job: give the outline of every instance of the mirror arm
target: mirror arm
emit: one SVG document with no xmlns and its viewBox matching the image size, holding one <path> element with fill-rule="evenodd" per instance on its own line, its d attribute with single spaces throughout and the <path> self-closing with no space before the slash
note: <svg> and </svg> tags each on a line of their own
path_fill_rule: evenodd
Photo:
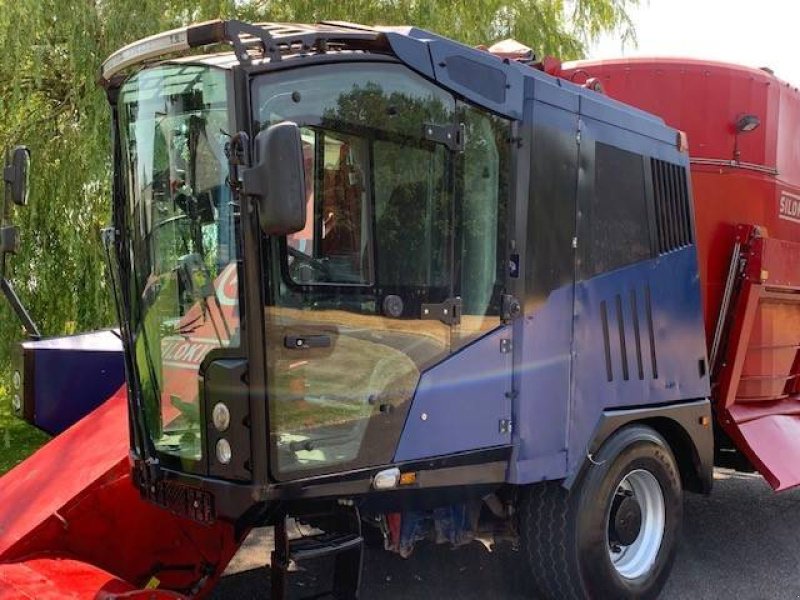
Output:
<svg viewBox="0 0 800 600">
<path fill-rule="evenodd" d="M 3 277 L 0 281 L 0 287 L 8 300 L 17 316 L 22 323 L 29 337 L 34 340 L 41 339 L 41 334 L 36 325 L 31 318 L 15 291 L 10 281 Z"/>
</svg>

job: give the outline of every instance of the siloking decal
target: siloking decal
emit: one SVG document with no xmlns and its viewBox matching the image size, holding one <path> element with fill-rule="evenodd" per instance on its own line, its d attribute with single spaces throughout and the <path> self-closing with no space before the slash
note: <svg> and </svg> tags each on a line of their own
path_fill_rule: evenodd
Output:
<svg viewBox="0 0 800 600">
<path fill-rule="evenodd" d="M 785 191 L 781 193 L 779 201 L 779 218 L 797 223 L 800 223 L 800 196 Z"/>
</svg>

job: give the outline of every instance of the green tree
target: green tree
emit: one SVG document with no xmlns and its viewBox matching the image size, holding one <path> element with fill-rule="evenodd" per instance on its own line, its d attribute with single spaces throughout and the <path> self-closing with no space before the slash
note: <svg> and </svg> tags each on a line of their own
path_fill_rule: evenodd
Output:
<svg viewBox="0 0 800 600">
<path fill-rule="evenodd" d="M 635 33 L 627 10 L 638 5 L 639 0 L 351 0 L 264 0 L 252 2 L 239 3 L 241 15 L 252 20 L 283 21 L 309 23 L 325 20 L 335 20 L 384 25 L 413 25 L 471 45 L 488 44 L 511 37 L 530 46 L 541 55 L 549 54 L 565 60 L 583 57 L 589 43 L 604 32 L 618 31 L 623 41 L 635 42 Z"/>
</svg>

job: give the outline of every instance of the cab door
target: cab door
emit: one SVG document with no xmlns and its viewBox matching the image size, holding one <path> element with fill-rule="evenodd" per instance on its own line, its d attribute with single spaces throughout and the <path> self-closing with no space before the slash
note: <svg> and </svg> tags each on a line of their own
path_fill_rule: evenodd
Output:
<svg viewBox="0 0 800 600">
<path fill-rule="evenodd" d="M 501 312 L 509 274 L 508 252 L 510 155 L 510 122 L 466 103 L 457 105 L 459 140 L 456 158 L 453 240 L 453 300 L 459 309 L 452 323 L 452 356 L 423 374 L 395 457 L 396 462 L 408 461 L 473 451 L 510 444 L 512 429 L 512 326 L 503 322 Z"/>
</svg>

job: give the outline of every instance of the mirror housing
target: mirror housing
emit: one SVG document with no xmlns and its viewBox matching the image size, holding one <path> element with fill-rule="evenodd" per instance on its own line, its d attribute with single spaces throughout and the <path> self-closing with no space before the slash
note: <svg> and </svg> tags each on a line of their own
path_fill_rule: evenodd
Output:
<svg viewBox="0 0 800 600">
<path fill-rule="evenodd" d="M 285 121 L 273 125 L 258 133 L 255 139 L 256 166 L 243 171 L 243 192 L 257 199 L 260 227 L 266 235 L 284 235 L 301 231 L 306 225 L 306 198 L 304 165 L 300 129 L 296 123 Z"/>
<path fill-rule="evenodd" d="M 28 199 L 29 178 L 30 150 L 25 146 L 17 146 L 12 151 L 10 155 L 7 159 L 4 171 L 4 178 L 6 186 L 6 195 L 10 194 L 11 198 L 16 205 L 21 206 L 26 206 Z"/>
<path fill-rule="evenodd" d="M 5 226 L 0 228 L 0 255 L 4 256 L 6 254 L 17 254 L 19 250 L 20 244 L 19 229 L 15 226 Z"/>
</svg>

